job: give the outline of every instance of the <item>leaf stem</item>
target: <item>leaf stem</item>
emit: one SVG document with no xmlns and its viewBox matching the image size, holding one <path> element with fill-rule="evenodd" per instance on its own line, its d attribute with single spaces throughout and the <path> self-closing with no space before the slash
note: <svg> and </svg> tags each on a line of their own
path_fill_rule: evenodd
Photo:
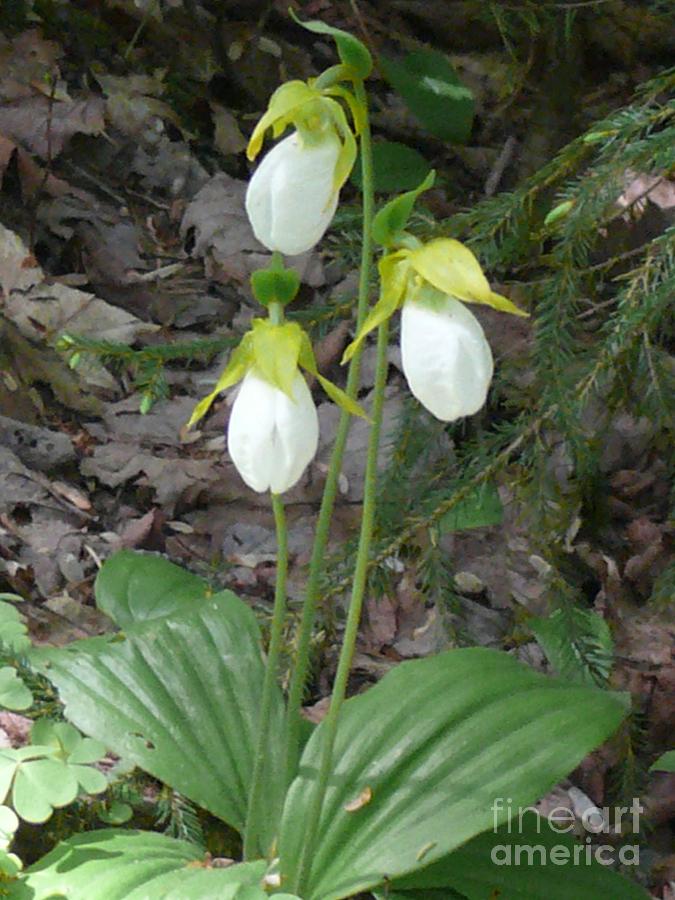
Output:
<svg viewBox="0 0 675 900">
<path fill-rule="evenodd" d="M 364 480 L 364 495 L 361 527 L 349 609 L 329 710 L 321 728 L 323 732 L 322 755 L 317 779 L 305 827 L 306 837 L 291 890 L 296 893 L 301 894 L 310 871 L 320 826 L 321 812 L 333 763 L 333 757 L 340 710 L 345 699 L 348 679 L 353 659 L 367 581 L 368 565 L 377 496 L 377 466 L 385 388 L 388 364 L 387 358 L 389 325 L 387 320 L 378 327 L 377 356 L 371 427 Z"/>
<path fill-rule="evenodd" d="M 309 668 L 311 639 L 318 600 L 320 581 L 325 559 L 325 553 L 346 443 L 352 415 L 343 410 L 340 417 L 318 519 L 298 637 L 294 665 L 289 690 L 287 719 L 284 739 L 286 785 L 290 784 L 297 771 L 300 752 L 300 710 L 304 695 Z M 367 315 L 373 254 L 371 232 L 374 208 L 372 150 L 366 91 L 362 82 L 356 82 L 354 88 L 356 99 L 364 111 L 364 124 L 360 137 L 362 177 L 363 227 L 361 262 L 357 308 L 356 329 L 358 334 Z M 349 365 L 346 392 L 351 399 L 355 399 L 359 388 L 361 351 L 359 350 L 353 357 Z"/>
<path fill-rule="evenodd" d="M 264 855 L 268 848 L 261 846 L 262 826 L 270 819 L 262 803 L 266 777 L 265 766 L 268 758 L 270 714 L 274 693 L 277 688 L 277 677 L 286 611 L 286 581 L 288 562 L 287 529 L 284 506 L 281 495 L 272 493 L 271 498 L 276 528 L 277 558 L 275 596 L 266 668 L 262 694 L 257 740 L 243 843 L 244 860 L 249 860 Z"/>
</svg>

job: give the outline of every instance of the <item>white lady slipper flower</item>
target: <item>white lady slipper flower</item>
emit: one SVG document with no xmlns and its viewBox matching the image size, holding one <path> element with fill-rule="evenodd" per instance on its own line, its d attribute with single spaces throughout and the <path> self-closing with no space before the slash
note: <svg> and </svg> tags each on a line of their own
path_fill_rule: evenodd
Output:
<svg viewBox="0 0 675 900">
<path fill-rule="evenodd" d="M 259 154 L 268 129 L 277 139 L 289 125 L 296 129 L 270 151 L 252 177 L 246 194 L 246 209 L 255 235 L 268 249 L 292 256 L 308 251 L 321 239 L 334 215 L 340 190 L 354 165 L 357 153 L 355 135 L 363 128 L 365 112 L 347 88 L 337 85 L 320 89 L 315 86 L 314 79 L 307 82 L 294 80 L 281 85 L 272 95 L 267 109 L 252 133 L 247 150 L 248 159 L 253 160 Z M 346 104 L 351 113 L 354 131 L 349 125 L 345 112 L 339 100 Z"/>
<path fill-rule="evenodd" d="M 484 405 L 493 373 L 493 360 L 490 348 L 480 324 L 472 313 L 460 302 L 451 296 L 441 296 L 430 306 L 423 301 L 409 300 L 403 303 L 401 319 L 401 346 L 403 371 L 412 393 L 427 410 L 439 420 L 449 422 L 461 417 L 474 414 Z"/>
<path fill-rule="evenodd" d="M 381 285 L 380 297 L 354 340 L 345 351 L 343 362 L 348 361 L 358 349 L 368 333 L 385 321 L 398 309 L 402 307 L 401 340 L 403 370 L 413 395 L 437 418 L 446 422 L 477 412 L 485 402 L 493 371 L 492 355 L 481 325 L 466 307 L 466 302 L 487 305 L 500 311 L 520 316 L 527 315 L 508 299 L 492 291 L 473 253 L 457 240 L 442 238 L 423 244 L 409 236 L 412 247 L 404 247 L 386 255 L 379 262 Z"/>
<path fill-rule="evenodd" d="M 292 387 L 293 399 L 261 376 L 252 368 L 246 373 L 232 409 L 227 434 L 228 451 L 241 477 L 249 487 L 258 492 L 284 493 L 296 484 L 315 455 L 318 446 L 319 428 L 317 411 L 307 384 L 300 372 L 296 372 Z"/>
<path fill-rule="evenodd" d="M 338 192 L 335 188 L 335 175 L 342 145 L 334 131 L 329 129 L 316 139 L 309 142 L 297 131 L 282 140 L 267 154 L 249 182 L 246 197 L 246 210 L 256 238 L 269 249 L 291 256 L 306 252 L 319 242 L 333 218 L 338 202 Z"/>
<path fill-rule="evenodd" d="M 365 413 L 355 400 L 319 373 L 309 337 L 296 322 L 275 323 L 268 319 L 254 319 L 251 328 L 233 351 L 213 390 L 197 403 L 187 424 L 188 429 L 202 419 L 220 393 L 242 380 L 242 385 L 233 405 L 228 428 L 228 451 L 239 473 L 248 486 L 259 492 L 284 493 L 296 484 L 317 450 L 319 429 L 316 408 L 301 369 L 314 376 L 327 394 L 338 405 L 352 414 L 365 417 Z"/>
</svg>

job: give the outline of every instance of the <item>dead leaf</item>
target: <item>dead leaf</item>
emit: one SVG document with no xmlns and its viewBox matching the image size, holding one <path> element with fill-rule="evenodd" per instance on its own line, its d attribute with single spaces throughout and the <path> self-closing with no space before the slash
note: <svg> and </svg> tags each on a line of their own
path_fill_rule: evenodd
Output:
<svg viewBox="0 0 675 900">
<path fill-rule="evenodd" d="M 95 75 L 107 98 L 105 111 L 107 118 L 113 126 L 129 137 L 139 138 L 157 136 L 163 129 L 163 120 L 171 121 L 177 128 L 182 129 L 180 119 L 170 105 L 159 98 L 165 92 L 164 77 L 167 69 L 156 69 L 153 75 L 141 74 L 134 74 L 127 76 L 106 75 L 99 73 Z"/>
<path fill-rule="evenodd" d="M 6 101 L 11 101 L 34 96 L 36 92 L 50 91 L 51 80 L 59 75 L 57 62 L 63 55 L 63 50 L 56 42 L 45 40 L 37 30 L 25 30 L 10 41 L 0 35 L 0 98 Z M 63 96 L 63 87 L 59 86 L 59 93 Z"/>
<path fill-rule="evenodd" d="M 133 518 L 126 522 L 120 533 L 118 542 L 115 544 L 115 548 L 136 549 L 138 548 L 160 550 L 164 548 L 157 546 L 158 541 L 162 545 L 161 533 L 164 522 L 164 517 L 161 511 L 155 507 L 139 518 Z M 148 538 L 155 538 L 149 546 Z"/>
<path fill-rule="evenodd" d="M 0 104 L 0 132 L 45 160 L 57 157 L 63 150 L 68 141 L 77 133 L 92 135 L 100 134 L 104 127 L 102 98 L 92 95 L 82 100 L 64 100 L 56 101 L 40 95 L 22 99 L 11 104 Z"/>
<path fill-rule="evenodd" d="M 30 732 L 33 725 L 33 721 L 26 717 L 3 709 L 0 713 L 0 726 L 9 739 L 10 746 L 16 748 L 21 747 L 29 743 Z"/>
<path fill-rule="evenodd" d="M 42 281 L 44 276 L 41 268 L 19 235 L 0 224 L 0 287 L 6 299 L 14 290 L 25 291 Z"/>
<path fill-rule="evenodd" d="M 646 209 L 648 200 L 662 210 L 675 208 L 675 182 L 661 175 L 648 175 L 628 170 L 624 178 L 625 187 L 624 191 L 617 200 L 617 205 L 624 209 L 631 207 L 634 215 L 639 218 Z"/>
<path fill-rule="evenodd" d="M 93 476 L 108 487 L 116 487 L 142 476 L 136 483 L 141 486 L 147 486 L 153 490 L 157 502 L 170 516 L 176 505 L 186 492 L 192 490 L 195 497 L 219 479 L 218 471 L 211 461 L 180 458 L 164 458 L 148 453 L 139 452 L 137 446 L 112 442 L 95 449 L 92 456 L 82 461 L 81 472 L 88 477 Z"/>
<path fill-rule="evenodd" d="M 373 794 L 372 787 L 366 786 L 359 794 L 356 798 L 344 805 L 343 809 L 347 812 L 356 812 L 368 804 L 372 800 Z"/>
<path fill-rule="evenodd" d="M 56 431 L 34 425 L 24 423 L 0 415 L 0 443 L 12 450 L 24 464 L 42 471 L 58 467 L 75 459 L 75 452 L 71 441 L 68 436 Z"/>
<path fill-rule="evenodd" d="M 209 179 L 209 174 L 192 152 L 187 142 L 171 140 L 163 133 L 156 142 L 150 145 L 140 144 L 137 147 L 131 166 L 132 170 L 140 175 L 146 189 L 165 191 L 173 197 L 193 197 Z"/>
<path fill-rule="evenodd" d="M 0 317 L 0 340 L 5 356 L 9 362 L 9 368 L 18 383 L 29 387 L 35 384 L 45 384 L 65 407 L 91 415 L 101 415 L 101 402 L 90 393 L 92 380 L 90 376 L 83 377 L 82 367 L 76 372 L 69 368 L 63 357 L 50 348 L 35 346 L 22 335 L 16 326 Z M 38 409 L 42 408 L 39 392 L 34 391 L 34 401 Z"/>
<path fill-rule="evenodd" d="M 44 284 L 34 286 L 31 291 L 22 294 L 16 293 L 10 296 L 5 305 L 5 316 L 15 323 L 25 337 L 54 344 L 60 335 L 65 332 L 125 343 L 133 343 L 139 335 L 157 331 L 159 326 L 144 322 L 131 314 L 100 299 L 93 294 L 77 290 L 58 283 Z"/>
<path fill-rule="evenodd" d="M 225 173 L 219 173 L 210 179 L 199 191 L 185 210 L 180 229 L 184 239 L 190 234 L 194 237 L 193 256 L 204 257 L 208 260 L 215 264 L 215 269 L 210 270 L 214 277 L 219 271 L 222 281 L 234 280 L 240 283 L 248 282 L 251 272 L 268 264 L 269 252 L 255 238 L 245 211 L 244 200 L 248 183 L 233 178 Z M 319 256 L 313 251 L 291 258 L 289 263 L 298 273 L 302 281 L 313 287 L 320 287 L 326 282 Z"/>
<path fill-rule="evenodd" d="M 221 105 L 211 101 L 210 105 L 214 124 L 214 144 L 222 155 L 240 154 L 246 147 L 247 141 L 240 129 L 235 116 Z"/>
<path fill-rule="evenodd" d="M 387 595 L 380 598 L 368 597 L 366 604 L 366 622 L 363 634 L 366 641 L 373 649 L 378 650 L 384 646 L 389 646 L 393 644 L 397 633 L 397 621 L 396 606 Z"/>
<path fill-rule="evenodd" d="M 310 706 L 303 707 L 301 711 L 304 718 L 316 725 L 320 724 L 327 714 L 330 706 L 331 698 L 332 697 L 328 696 L 321 699 L 314 704 Z"/>
<path fill-rule="evenodd" d="M 346 320 L 339 323 L 333 328 L 315 345 L 314 350 L 318 370 L 323 373 L 332 365 L 340 359 L 346 343 L 349 332 L 352 324 Z"/>
</svg>

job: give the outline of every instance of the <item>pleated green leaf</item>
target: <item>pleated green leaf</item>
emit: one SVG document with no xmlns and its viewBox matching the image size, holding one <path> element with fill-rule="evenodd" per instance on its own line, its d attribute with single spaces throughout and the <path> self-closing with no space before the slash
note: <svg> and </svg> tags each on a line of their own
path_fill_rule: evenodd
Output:
<svg viewBox="0 0 675 900">
<path fill-rule="evenodd" d="M 72 900 L 263 900 L 268 896 L 260 885 L 267 863 L 260 861 L 223 868 L 208 868 L 202 851 L 195 845 L 152 832 L 107 829 L 76 836 L 63 842 L 27 871 L 10 896 L 16 900 L 45 900 L 54 896 L 62 896 Z"/>
<path fill-rule="evenodd" d="M 598 836 L 593 844 L 587 845 L 550 826 L 546 820 L 530 812 L 519 818 L 516 809 L 511 823 L 489 831 L 477 837 L 431 866 L 397 881 L 391 887 L 395 894 L 383 890 L 374 892 L 378 900 L 395 896 L 405 900 L 430 900 L 439 896 L 439 891 L 453 889 L 468 900 L 484 900 L 489 897 L 497 897 L 501 900 L 594 900 L 601 897 L 616 900 L 645 900 L 649 896 L 643 889 L 595 859 L 594 848 L 610 843 Z M 602 850 L 601 858 L 609 861 L 607 850 Z M 626 859 L 634 859 L 631 851 Z M 618 857 L 618 848 L 611 852 Z"/>
<path fill-rule="evenodd" d="M 158 555 L 122 550 L 112 556 L 104 563 L 97 576 L 95 584 L 95 594 L 97 607 L 107 614 L 121 628 L 147 619 L 160 618 L 197 604 L 211 593 L 209 585 L 202 579 Z"/>
<path fill-rule="evenodd" d="M 243 828 L 252 769 L 263 673 L 259 628 L 252 612 L 232 593 L 224 592 L 202 601 L 194 609 L 128 626 L 124 639 L 107 643 L 77 642 L 65 648 L 42 651 L 33 660 L 57 687 L 68 719 L 86 734 L 104 742 L 109 749 L 169 785 L 239 830 Z M 282 800 L 281 749 L 273 742 L 265 794 L 269 808 L 268 828 L 272 839 Z M 280 691 L 274 695 L 270 732 L 280 734 L 283 712 Z"/>
<path fill-rule="evenodd" d="M 493 800 L 511 797 L 515 806 L 533 803 L 616 729 L 625 713 L 624 697 L 599 690 L 566 683 L 540 675 L 504 653 L 474 647 L 401 664 L 371 689 L 346 703 L 338 728 L 333 770 L 321 818 L 311 870 L 301 893 L 306 900 L 337 900 L 430 865 L 493 825 Z M 319 762 L 324 730 L 323 724 L 313 733 L 300 761 L 300 775 L 291 786 L 283 814 L 279 846 L 283 873 L 294 883 L 294 868 L 299 857 Z"/>
</svg>

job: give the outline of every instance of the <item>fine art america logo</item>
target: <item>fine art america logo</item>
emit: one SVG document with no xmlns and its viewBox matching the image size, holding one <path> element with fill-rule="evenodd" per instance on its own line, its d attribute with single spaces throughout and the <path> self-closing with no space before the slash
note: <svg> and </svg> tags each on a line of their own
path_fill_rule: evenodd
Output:
<svg viewBox="0 0 675 900">
<path fill-rule="evenodd" d="M 599 808 L 589 803 L 580 813 L 563 805 L 556 807 L 543 816 L 535 807 L 513 808 L 511 798 L 496 798 L 492 805 L 494 833 L 522 836 L 522 841 L 514 840 L 492 846 L 491 857 L 493 864 L 500 866 L 525 866 L 558 865 L 588 866 L 594 862 L 606 866 L 616 865 L 639 866 L 639 843 L 617 843 L 617 839 L 631 834 L 637 837 L 640 831 L 640 815 L 645 811 L 636 797 L 629 807 L 609 807 Z M 578 834 L 582 839 L 576 842 L 555 843 L 555 834 Z M 540 843 L 532 840 L 533 832 L 547 838 Z M 610 836 L 614 836 L 614 843 L 608 843 Z M 522 828 L 525 815 L 527 828 Z M 600 836 L 607 836 L 605 843 Z"/>
</svg>

